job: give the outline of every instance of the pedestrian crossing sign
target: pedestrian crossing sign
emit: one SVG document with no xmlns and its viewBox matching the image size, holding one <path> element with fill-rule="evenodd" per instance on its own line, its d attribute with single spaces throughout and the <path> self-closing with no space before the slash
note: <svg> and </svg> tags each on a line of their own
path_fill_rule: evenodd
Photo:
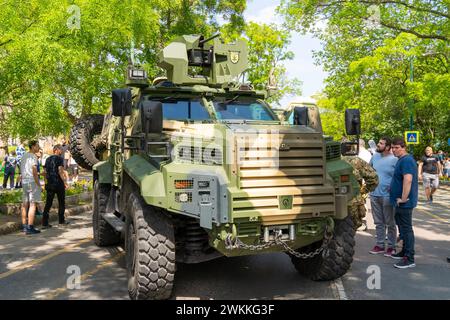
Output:
<svg viewBox="0 0 450 320">
<path fill-rule="evenodd" d="M 405 131 L 405 140 L 407 144 L 419 144 L 419 131 Z"/>
</svg>

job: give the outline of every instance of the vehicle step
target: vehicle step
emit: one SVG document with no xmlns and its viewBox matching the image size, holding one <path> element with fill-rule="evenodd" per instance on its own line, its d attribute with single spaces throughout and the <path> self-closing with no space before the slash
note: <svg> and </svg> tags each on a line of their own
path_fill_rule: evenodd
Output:
<svg viewBox="0 0 450 320">
<path fill-rule="evenodd" d="M 117 217 L 114 213 L 110 212 L 106 213 L 102 213 L 102 217 L 118 232 L 122 232 L 124 230 L 125 226 L 125 222 L 124 222 Z"/>
</svg>

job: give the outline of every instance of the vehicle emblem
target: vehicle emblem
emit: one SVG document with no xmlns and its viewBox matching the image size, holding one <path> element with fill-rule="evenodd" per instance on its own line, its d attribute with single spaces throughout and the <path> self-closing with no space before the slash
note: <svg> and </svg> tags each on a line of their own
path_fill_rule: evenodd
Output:
<svg viewBox="0 0 450 320">
<path fill-rule="evenodd" d="M 293 201 L 293 196 L 291 195 L 286 195 L 284 196 L 279 196 L 279 209 L 282 210 L 288 210 L 292 209 Z"/>
<path fill-rule="evenodd" d="M 286 151 L 290 150 L 290 149 L 289 145 L 288 145 L 284 143 L 282 143 L 279 148 L 279 150 Z"/>
<path fill-rule="evenodd" d="M 234 64 L 238 63 L 240 58 L 239 56 L 239 52 L 230 51 L 230 61 Z"/>
</svg>

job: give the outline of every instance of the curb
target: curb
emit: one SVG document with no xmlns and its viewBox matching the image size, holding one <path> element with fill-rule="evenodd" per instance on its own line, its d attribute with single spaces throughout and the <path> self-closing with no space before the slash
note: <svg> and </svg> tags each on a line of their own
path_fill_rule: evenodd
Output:
<svg viewBox="0 0 450 320">
<path fill-rule="evenodd" d="M 18 231 L 21 229 L 22 223 L 20 222 L 8 222 L 5 224 L 0 226 L 0 235 L 4 235 Z M 66 217 L 77 215 L 84 212 L 92 210 L 92 204 L 83 205 L 66 209 L 65 214 Z M 57 211 L 50 211 L 50 215 L 49 220 L 51 222 L 58 220 L 58 216 Z M 42 223 L 42 216 L 36 216 L 35 219 L 35 225 L 38 226 Z"/>
</svg>

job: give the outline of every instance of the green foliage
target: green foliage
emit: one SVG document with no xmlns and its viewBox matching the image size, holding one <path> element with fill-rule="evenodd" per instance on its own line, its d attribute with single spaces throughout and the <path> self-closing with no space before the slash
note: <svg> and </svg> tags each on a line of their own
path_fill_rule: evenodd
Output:
<svg viewBox="0 0 450 320">
<path fill-rule="evenodd" d="M 279 89 L 277 93 L 269 98 L 268 101 L 279 105 L 279 100 L 286 94 L 301 95 L 301 82 L 297 79 L 289 80 L 285 77 L 286 69 L 283 64 L 284 61 L 293 59 L 294 55 L 292 51 L 288 51 L 287 48 L 290 43 L 290 36 L 288 31 L 278 28 L 274 25 L 258 24 L 251 22 L 245 27 L 245 33 L 249 42 L 249 61 L 248 78 L 255 87 L 261 89 L 265 89 L 266 85 L 276 85 Z"/>
<path fill-rule="evenodd" d="M 74 183 L 67 189 L 65 193 L 66 197 L 80 194 L 86 192 L 93 192 L 92 184 L 90 181 L 83 179 Z M 22 196 L 23 192 L 21 188 L 16 190 L 4 191 L 0 192 L 0 204 L 4 204 L 21 203 L 22 201 Z M 46 191 L 42 191 L 42 199 L 45 203 L 46 195 Z"/>
<path fill-rule="evenodd" d="M 323 96 L 318 105 L 331 111 L 323 118 L 325 132 L 339 138 L 344 135 L 343 124 L 335 124 L 332 119 L 343 114 L 344 108 L 361 108 L 363 139 L 377 139 L 383 135 L 403 135 L 404 131 L 409 129 L 409 101 L 413 101 L 414 111 L 414 129 L 422 132 L 423 144 L 414 149 L 416 155 L 422 152 L 424 144 L 430 144 L 442 148 L 446 145 L 450 120 L 450 90 L 449 59 L 450 23 L 449 2 L 445 0 L 428 1 L 422 0 L 401 1 L 365 0 L 321 1 L 317 0 L 295 1 L 285 0 L 280 9 L 285 16 L 287 26 L 298 31 L 311 31 L 323 42 L 324 50 L 315 53 L 316 62 L 321 65 L 329 74 Z M 412 60 L 414 81 L 410 82 L 410 64 Z M 316 27 L 319 21 L 328 23 L 322 28 Z"/>
<path fill-rule="evenodd" d="M 0 204 L 7 204 L 20 203 L 22 200 L 22 191 L 20 190 L 13 190 L 11 191 L 4 191 L 0 193 Z"/>
<path fill-rule="evenodd" d="M 15 136 L 27 138 L 68 132 L 72 123 L 78 118 L 88 114 L 105 112 L 109 108 L 111 88 L 123 86 L 125 68 L 133 50 L 136 62 L 142 64 L 152 78 L 162 72 L 156 65 L 156 54 L 167 42 L 179 35 L 189 33 L 214 34 L 219 28 L 216 18 L 220 14 L 227 24 L 223 28 L 230 34 L 241 34 L 244 27 L 243 13 L 246 5 L 246 0 L 113 0 L 22 0 L 2 0 L 0 14 L 0 130 L 2 137 Z M 79 8 L 79 29 L 77 25 L 77 8 Z"/>
</svg>

